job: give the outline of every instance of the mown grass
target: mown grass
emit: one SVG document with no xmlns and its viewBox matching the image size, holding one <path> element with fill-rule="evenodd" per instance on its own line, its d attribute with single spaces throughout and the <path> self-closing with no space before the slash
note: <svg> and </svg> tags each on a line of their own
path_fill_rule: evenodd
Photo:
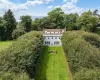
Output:
<svg viewBox="0 0 100 80">
<path fill-rule="evenodd" d="M 0 41 L 0 51 L 6 49 L 4 48 L 8 48 L 12 43 L 12 41 Z"/>
<path fill-rule="evenodd" d="M 67 68 L 66 60 L 64 56 L 64 53 L 62 47 L 46 47 L 45 45 L 43 52 L 43 54 L 42 54 L 40 59 L 38 63 L 37 72 L 36 70 L 35 80 L 70 80 L 70 76 L 68 71 Z M 50 54 L 49 52 L 50 50 L 54 50 L 57 51 L 57 54 Z"/>
</svg>

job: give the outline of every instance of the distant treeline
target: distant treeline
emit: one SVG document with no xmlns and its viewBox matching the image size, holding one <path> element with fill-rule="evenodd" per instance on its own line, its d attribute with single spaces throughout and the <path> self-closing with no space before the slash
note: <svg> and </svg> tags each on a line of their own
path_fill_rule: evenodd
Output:
<svg viewBox="0 0 100 80">
<path fill-rule="evenodd" d="M 46 28 L 47 29 L 65 28 L 67 29 L 65 30 L 82 30 L 92 32 L 100 32 L 97 30 L 97 26 L 98 28 L 100 24 L 100 15 L 98 14 L 98 10 L 96 10 L 93 12 L 90 11 L 90 10 L 81 14 L 80 16 L 76 13 L 72 14 L 74 13 L 70 14 L 65 14 L 63 10 L 61 8 L 57 8 L 53 10 L 49 12 L 48 11 L 48 16 L 41 18 L 37 18 L 34 20 L 32 20 L 31 16 L 27 15 L 25 16 L 21 16 L 20 19 L 21 21 L 20 22 L 16 22 L 16 20 L 14 16 L 12 11 L 10 9 L 6 12 L 5 13 L 2 18 L 1 16 L 0 19 L 0 40 L 10 40 L 15 39 L 21 35 L 31 31 L 33 30 L 40 31 Z"/>
</svg>

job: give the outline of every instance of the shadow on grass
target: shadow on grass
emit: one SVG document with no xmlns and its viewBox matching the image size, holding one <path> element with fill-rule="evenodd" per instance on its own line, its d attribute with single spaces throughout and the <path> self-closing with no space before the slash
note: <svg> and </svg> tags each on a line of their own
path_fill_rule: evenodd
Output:
<svg viewBox="0 0 100 80">
<path fill-rule="evenodd" d="M 44 46 L 43 51 L 43 53 L 41 55 L 37 65 L 35 77 L 35 80 L 47 80 L 46 73 L 47 64 L 48 64 L 49 55 L 48 50 L 49 52 L 49 47 L 48 46 Z"/>
</svg>

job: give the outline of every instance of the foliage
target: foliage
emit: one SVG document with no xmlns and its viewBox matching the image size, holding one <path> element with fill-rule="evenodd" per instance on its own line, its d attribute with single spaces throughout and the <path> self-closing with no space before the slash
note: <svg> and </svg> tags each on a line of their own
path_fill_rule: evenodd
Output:
<svg viewBox="0 0 100 80">
<path fill-rule="evenodd" d="M 17 24 L 16 29 L 21 29 L 25 31 L 25 28 L 21 22 L 20 22 L 18 23 Z"/>
<path fill-rule="evenodd" d="M 64 28 L 65 27 L 63 23 L 64 23 L 64 15 L 65 15 L 61 8 L 57 8 L 49 12 L 47 17 L 44 17 L 39 19 L 35 19 L 32 23 L 32 29 L 37 30 L 43 30 L 45 28 L 49 29 L 60 28 Z"/>
<path fill-rule="evenodd" d="M 0 41 L 0 53 L 3 49 L 4 50 L 9 47 L 12 43 L 12 41 L 5 41 L 7 42 L 3 41 Z"/>
<path fill-rule="evenodd" d="M 91 32 L 95 32 L 97 27 L 98 27 L 98 25 L 99 19 L 97 17 L 93 16 L 91 11 L 87 11 L 89 12 L 85 12 L 78 18 L 77 22 L 78 26 L 80 26 L 82 30 Z"/>
<path fill-rule="evenodd" d="M 68 14 L 70 15 L 66 14 L 64 20 L 64 24 L 68 31 L 69 30 L 79 30 L 81 28 L 76 25 L 77 20 L 79 17 L 80 16 L 76 13 L 74 14 Z"/>
<path fill-rule="evenodd" d="M 12 38 L 15 39 L 16 39 L 27 32 L 23 31 L 25 30 L 18 28 L 20 29 L 15 29 L 12 34 Z"/>
<path fill-rule="evenodd" d="M 18 74 L 7 72 L 6 73 L 0 74 L 0 80 L 9 80 L 7 79 L 12 80 L 30 80 L 29 76 L 25 73 Z M 13 75 L 13 76 L 12 77 L 12 75 Z"/>
<path fill-rule="evenodd" d="M 51 21 L 51 22 L 55 24 L 53 27 L 54 28 L 64 28 L 66 26 L 63 25 L 64 17 L 64 13 L 62 9 L 61 8 L 57 8 L 53 10 L 48 13 L 48 17 Z"/>
<path fill-rule="evenodd" d="M 3 40 L 1 41 L 6 40 L 5 32 L 5 28 L 4 27 L 0 25 L 0 40 Z"/>
<path fill-rule="evenodd" d="M 94 32 L 100 34 L 100 30 L 96 28 L 100 26 L 100 15 L 98 14 L 98 10 L 96 10 L 93 12 L 90 11 L 90 10 L 86 12 L 83 12 L 80 16 L 76 13 L 66 14 L 64 12 L 61 8 L 56 8 L 52 10 L 53 11 L 48 12 L 48 15 L 42 18 L 37 18 L 34 20 L 32 20 L 31 16 L 27 15 L 25 16 L 21 16 L 20 19 L 21 21 L 17 24 L 16 21 L 12 12 L 10 9 L 6 12 L 5 13 L 3 17 L 0 17 L 0 40 L 11 40 L 12 38 L 12 33 L 14 30 L 18 32 L 17 30 L 21 30 L 19 32 L 24 30 L 25 32 L 29 32 L 33 30 L 40 31 L 41 31 L 46 28 L 47 29 L 54 29 L 61 28 L 59 29 L 67 28 L 65 29 L 70 31 L 75 30 L 82 30 L 90 32 Z M 17 29 L 16 26 L 16 24 L 17 25 Z"/>
<path fill-rule="evenodd" d="M 22 35 L 26 33 L 27 33 L 25 28 L 22 22 L 19 22 L 16 27 L 16 28 L 12 33 L 12 38 L 15 39 L 16 39 Z"/>
<path fill-rule="evenodd" d="M 43 30 L 43 26 L 41 24 L 42 20 L 37 18 L 33 21 L 32 22 L 32 30 L 36 30 L 39 31 Z M 44 21 L 44 20 L 43 19 L 43 21 Z"/>
<path fill-rule="evenodd" d="M 62 41 L 63 47 L 67 56 L 69 63 L 70 68 L 73 74 L 74 75 L 82 69 L 85 68 L 91 69 L 91 70 L 96 68 L 100 68 L 100 57 L 99 59 L 100 55 L 100 51 L 99 47 L 98 47 L 100 43 L 100 39 L 98 35 L 94 34 L 81 31 L 76 31 L 70 32 L 71 31 L 64 33 L 64 35 L 62 37 Z"/>
<path fill-rule="evenodd" d="M 97 18 L 98 16 L 100 20 L 100 14 L 97 13 L 99 12 L 98 9 L 97 9 L 93 11 L 93 15 L 97 16 Z"/>
<path fill-rule="evenodd" d="M 86 41 L 92 43 L 90 44 L 97 46 L 95 47 L 100 48 L 100 36 L 96 34 L 90 33 L 85 33 L 83 36 L 83 37 Z"/>
<path fill-rule="evenodd" d="M 31 25 L 32 21 L 31 16 L 25 15 L 27 16 L 22 16 L 20 17 L 21 23 L 25 30 L 27 32 L 31 31 Z"/>
<path fill-rule="evenodd" d="M 82 69 L 82 70 L 75 74 L 74 79 L 75 80 L 100 80 L 100 70 L 97 69 L 93 70 L 86 69 Z"/>
<path fill-rule="evenodd" d="M 0 80 L 9 80 L 7 79 L 12 80 L 13 79 L 12 74 L 8 72 L 0 74 Z"/>
<path fill-rule="evenodd" d="M 32 32 L 28 33 L 18 38 L 16 42 L 15 40 L 10 47 L 6 49 L 5 50 L 5 51 L 0 52 L 0 73 L 2 73 L 3 71 L 3 73 L 7 72 L 19 74 L 24 73 L 28 74 L 30 78 L 33 78 L 35 73 L 35 69 L 37 60 L 39 56 L 42 52 L 43 42 L 43 38 L 41 32 Z"/>
<path fill-rule="evenodd" d="M 100 36 L 100 28 L 97 28 L 96 30 L 96 34 L 97 32 Z"/>
<path fill-rule="evenodd" d="M 0 40 L 6 40 L 6 28 L 4 26 L 5 22 L 6 23 L 5 19 L 4 21 L 2 17 L 0 17 Z"/>
<path fill-rule="evenodd" d="M 68 30 L 82 30 L 90 32 L 97 32 L 96 30 L 99 25 L 100 20 L 99 17 L 95 16 L 94 12 L 91 12 L 90 10 L 87 12 L 82 13 L 80 16 L 76 13 L 72 14 L 74 13 L 69 14 L 65 14 L 61 8 L 57 8 L 53 10 L 49 12 L 48 11 L 48 16 L 44 17 L 39 19 L 39 18 L 34 20 L 32 23 L 32 29 L 35 30 L 43 30 L 44 28 L 49 29 L 51 29 L 62 28 L 60 29 L 65 28 Z"/>
<path fill-rule="evenodd" d="M 5 26 L 5 37 L 7 40 L 11 40 L 12 38 L 12 33 L 13 31 L 16 27 L 16 21 L 14 16 L 11 10 L 10 9 L 6 12 L 5 13 L 3 16 L 3 20 L 5 21 L 3 25 L 4 28 Z"/>
</svg>

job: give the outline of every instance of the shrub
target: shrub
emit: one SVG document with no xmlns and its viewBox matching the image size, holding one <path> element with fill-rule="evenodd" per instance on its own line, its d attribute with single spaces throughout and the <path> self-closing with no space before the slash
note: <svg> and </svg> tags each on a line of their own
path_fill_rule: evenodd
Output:
<svg viewBox="0 0 100 80">
<path fill-rule="evenodd" d="M 74 75 L 82 69 L 85 68 L 91 69 L 91 70 L 96 68 L 100 68 L 100 51 L 98 47 L 96 47 L 100 45 L 98 45 L 100 41 L 99 38 L 100 37 L 94 34 L 89 33 L 81 31 L 75 31 L 69 32 L 71 31 L 64 33 L 61 40 L 62 40 L 62 43 L 63 47 L 68 59 L 70 68 L 73 75 Z M 85 80 L 84 78 L 83 80 Z"/>
<path fill-rule="evenodd" d="M 41 32 L 32 32 L 28 33 L 18 38 L 17 41 L 13 42 L 11 46 L 4 51 L 0 52 L 0 72 L 6 72 L 8 71 L 12 73 L 13 71 L 13 73 L 17 73 L 17 74 L 26 72 L 29 76 L 29 77 L 33 77 L 35 73 L 36 62 L 38 59 L 38 58 L 42 52 L 43 44 L 43 38 Z"/>
<path fill-rule="evenodd" d="M 96 33 L 98 33 L 100 36 L 100 28 L 97 28 Z"/>
<path fill-rule="evenodd" d="M 0 80 L 9 80 L 7 79 L 12 80 L 13 80 L 12 74 L 8 72 L 4 73 L 1 75 L 0 73 Z"/>
<path fill-rule="evenodd" d="M 92 43 L 90 44 L 97 46 L 95 47 L 100 48 L 100 36 L 96 34 L 91 33 L 87 33 L 83 35 L 83 37 L 86 41 Z"/>
<path fill-rule="evenodd" d="M 81 39 L 78 38 L 73 40 L 68 44 L 67 44 L 66 48 L 67 46 L 67 51 L 66 49 L 67 53 L 66 51 L 67 55 L 67 56 L 70 62 L 69 64 L 72 71 L 72 72 L 76 72 L 80 70 L 81 68 L 86 67 L 84 68 L 89 68 L 100 67 L 100 60 L 99 56 L 100 58 L 100 53 L 98 49 L 92 46 L 88 43 Z"/>
<path fill-rule="evenodd" d="M 12 38 L 15 39 L 16 39 L 22 35 L 26 33 L 25 30 L 21 29 L 15 29 L 12 34 Z"/>
<path fill-rule="evenodd" d="M 14 77 L 13 80 L 30 80 L 29 76 L 25 73 L 21 73 L 23 74 L 20 74 Z"/>
<path fill-rule="evenodd" d="M 100 70 L 96 69 L 94 70 L 86 69 L 82 69 L 82 70 L 76 73 L 74 77 L 74 80 L 100 80 Z"/>
<path fill-rule="evenodd" d="M 18 74 L 7 72 L 6 72 L 1 75 L 0 76 L 0 80 L 9 80 L 7 79 L 12 80 L 30 80 L 29 76 L 25 73 Z M 12 77 L 12 75 L 13 75 L 13 76 Z"/>
</svg>

